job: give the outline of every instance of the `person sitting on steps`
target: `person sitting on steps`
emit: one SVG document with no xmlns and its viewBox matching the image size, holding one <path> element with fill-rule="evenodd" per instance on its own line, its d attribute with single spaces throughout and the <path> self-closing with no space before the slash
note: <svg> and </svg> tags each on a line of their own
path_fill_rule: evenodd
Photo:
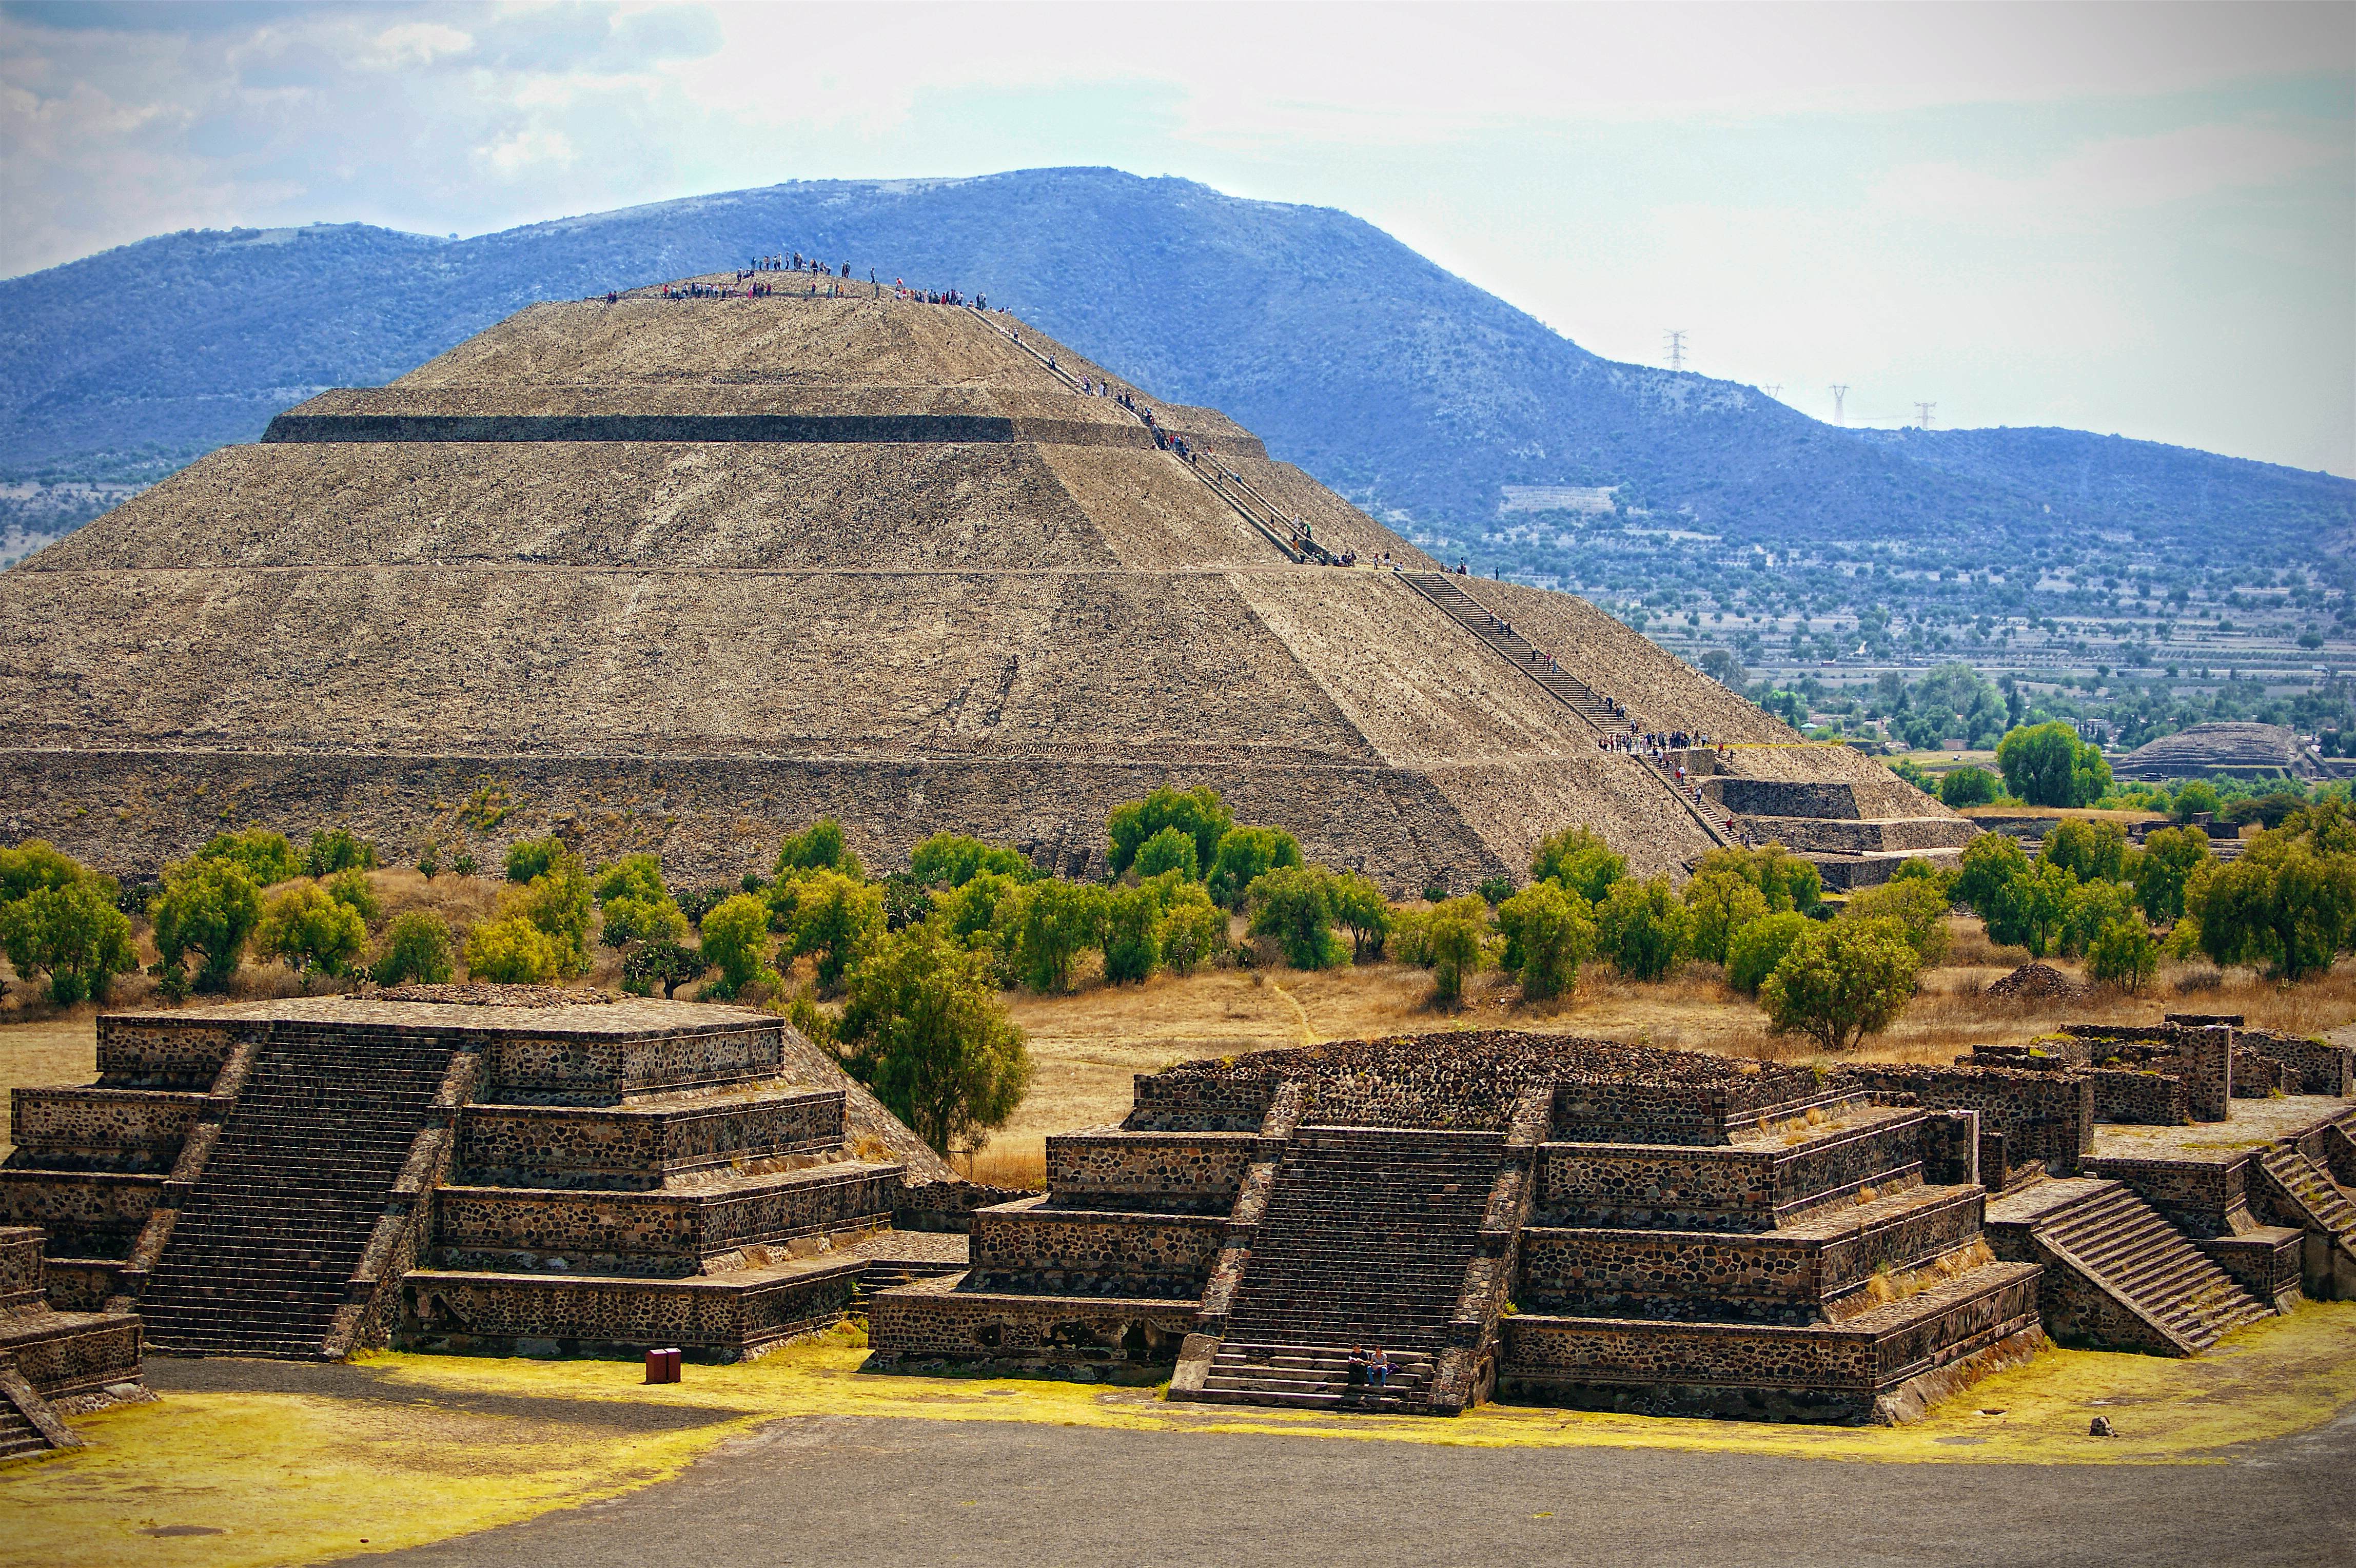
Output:
<svg viewBox="0 0 2356 1568">
<path fill-rule="evenodd" d="M 1352 1347 L 1345 1368 L 1345 1388 L 1350 1391 L 1362 1391 L 1367 1387 L 1369 1380 L 1369 1359 L 1364 1347 Z"/>
<path fill-rule="evenodd" d="M 1396 1368 L 1385 1359 L 1378 1346 L 1371 1355 L 1366 1370 L 1367 1379 L 1372 1391 L 1378 1395 L 1387 1388 L 1387 1378 Z"/>
</svg>

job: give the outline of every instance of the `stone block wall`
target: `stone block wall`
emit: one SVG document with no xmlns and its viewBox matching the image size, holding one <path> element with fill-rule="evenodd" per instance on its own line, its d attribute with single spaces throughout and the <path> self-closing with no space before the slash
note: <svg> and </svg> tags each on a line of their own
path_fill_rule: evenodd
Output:
<svg viewBox="0 0 2356 1568">
<path fill-rule="evenodd" d="M 113 1090 L 98 1088 L 16 1088 L 12 1094 L 12 1139 L 16 1148 L 48 1169 L 168 1171 L 204 1105 L 205 1095 L 194 1090 Z"/>
<path fill-rule="evenodd" d="M 1050 1135 L 1046 1141 L 1046 1177 L 1057 1203 L 1097 1209 L 1136 1208 L 1169 1213 L 1227 1214 L 1256 1150 L 1257 1132 L 1249 1133 L 1152 1133 L 1099 1130 Z"/>
<path fill-rule="evenodd" d="M 0 1170 L 0 1220 L 39 1227 L 48 1233 L 48 1251 L 59 1257 L 123 1258 L 153 1211 L 166 1178 L 161 1175 L 100 1172 L 53 1173 L 29 1170 Z"/>
<path fill-rule="evenodd" d="M 1133 1108 L 1121 1125 L 1127 1130 L 1144 1132 L 1258 1132 L 1278 1085 L 1274 1079 L 1180 1078 L 1163 1074 L 1140 1074 L 1134 1079 Z"/>
<path fill-rule="evenodd" d="M 2094 1116 L 2094 1084 L 2083 1075 L 1992 1068 L 1859 1067 L 1842 1069 L 1841 1079 L 1888 1092 L 1911 1094 L 1925 1108 L 1979 1111 L 1984 1130 L 2004 1134 L 2006 1156 L 2014 1169 L 2041 1158 L 2051 1175 L 2064 1176 L 2074 1173 L 2079 1160 L 2092 1146 Z"/>
<path fill-rule="evenodd" d="M 2190 1094 L 2183 1079 L 2171 1074 L 2129 1069 L 2090 1069 L 2083 1075 L 2094 1083 L 2096 1120 L 2108 1122 L 2153 1125 L 2180 1125 L 2191 1121 Z"/>
<path fill-rule="evenodd" d="M 2083 1174 L 2122 1181 L 2190 1238 L 2211 1238 L 2239 1233 L 2255 1225 L 2247 1204 L 2248 1155 L 2219 1160 L 2095 1158 L 2084 1162 Z"/>
<path fill-rule="evenodd" d="M 2236 1045 L 2294 1068 L 2299 1075 L 2298 1086 L 2286 1092 L 2347 1097 L 2356 1094 L 2356 1048 L 2267 1031 L 2244 1029 L 2237 1032 Z"/>
<path fill-rule="evenodd" d="M 1136 1298 L 1200 1298 L 1226 1235 L 1225 1215 L 1185 1216 L 1085 1211 L 1049 1206 L 1044 1197 L 978 1211 L 971 1235 L 969 1289 L 1068 1295 L 1103 1295 Z"/>
<path fill-rule="evenodd" d="M 459 1180 L 469 1185 L 628 1189 L 659 1187 L 670 1176 L 728 1169 L 733 1163 L 836 1148 L 843 1142 L 844 1093 L 840 1090 L 808 1091 L 789 1097 L 656 1108 L 475 1105 L 459 1118 Z"/>
<path fill-rule="evenodd" d="M 97 1064 L 102 1085 L 112 1088 L 183 1088 L 201 1090 L 209 1088 L 236 1042 L 236 1026 L 230 1021 L 198 1022 L 165 1015 L 102 1015 L 97 1021 Z"/>
<path fill-rule="evenodd" d="M 45 1274 L 42 1251 L 44 1233 L 36 1227 L 0 1227 L 0 1315 L 38 1305 L 44 1300 Z"/>
<path fill-rule="evenodd" d="M 1844 1201 L 1867 1184 L 1887 1190 L 1922 1181 L 1922 1115 L 1912 1112 L 1785 1148 L 1753 1144 L 1684 1149 L 1597 1144 L 1550 1143 L 1540 1146 L 1533 1223 L 1552 1226 L 1631 1226 L 1658 1230 L 1765 1230 L 1815 1206 Z"/>
<path fill-rule="evenodd" d="M 871 1343 L 892 1346 L 893 1359 L 905 1361 L 980 1359 L 1048 1367 L 1088 1365 L 1141 1367 L 1173 1363 L 1199 1313 L 1195 1304 L 1163 1300 L 1077 1300 L 953 1290 L 953 1276 L 879 1292 L 867 1301 Z"/>
<path fill-rule="evenodd" d="M 1704 793 L 1717 800 L 1725 811 L 1746 816 L 1857 820 L 1862 817 L 1852 786 L 1840 782 L 1806 782 L 1728 777 L 1705 781 Z"/>
<path fill-rule="evenodd" d="M 676 1346 L 701 1359 L 735 1360 L 838 1321 L 850 1308 L 863 1260 L 848 1258 L 707 1280 L 659 1281 L 554 1276 L 411 1274 L 402 1282 L 394 1341 L 408 1348 L 538 1355 L 635 1355 L 651 1346 Z"/>
<path fill-rule="evenodd" d="M 489 1077 L 483 1098 L 526 1103 L 615 1104 L 632 1095 L 734 1083 L 776 1077 L 782 1061 L 781 1024 L 669 1029 L 637 1036 L 607 1032 L 565 1036 L 503 1032 L 491 1037 L 484 1047 Z"/>
<path fill-rule="evenodd" d="M 2197 1122 L 2221 1122 L 2229 1118 L 2233 1086 L 2233 1029 L 2226 1025 L 2185 1030 L 2179 1053 L 2181 1071 L 2186 1084 L 2191 1115 Z"/>
<path fill-rule="evenodd" d="M 13 1325 L 7 1351 L 18 1372 L 48 1401 L 55 1402 L 102 1393 L 110 1384 L 138 1381 L 141 1374 L 141 1321 L 134 1315 L 119 1312 L 94 1318 L 69 1314 L 36 1314 Z"/>
</svg>

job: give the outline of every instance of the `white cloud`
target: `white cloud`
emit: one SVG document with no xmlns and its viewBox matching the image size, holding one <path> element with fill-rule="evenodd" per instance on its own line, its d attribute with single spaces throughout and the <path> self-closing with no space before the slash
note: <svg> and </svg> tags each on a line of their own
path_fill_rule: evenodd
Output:
<svg viewBox="0 0 2356 1568">
<path fill-rule="evenodd" d="M 2260 123 L 2194 124 L 2148 135 L 2106 137 L 2074 148 L 2032 174 L 2005 175 L 1953 162 L 1915 164 L 1892 170 L 1874 187 L 1874 199 L 1894 210 L 1972 223 L 1998 220 L 2071 224 L 2099 221 L 2104 215 L 2275 186 L 2328 166 L 2351 162 L 2350 148 Z"/>
<path fill-rule="evenodd" d="M 371 41 L 374 48 L 369 63 L 382 70 L 412 65 L 430 65 L 438 58 L 466 55 L 473 51 L 476 41 L 470 33 L 436 22 L 412 22 L 398 25 L 378 33 Z"/>
<path fill-rule="evenodd" d="M 562 169 L 572 165 L 578 155 L 573 143 L 562 132 L 543 127 L 531 127 L 513 133 L 483 148 L 478 156 L 504 179 L 544 173 L 549 166 Z"/>
</svg>

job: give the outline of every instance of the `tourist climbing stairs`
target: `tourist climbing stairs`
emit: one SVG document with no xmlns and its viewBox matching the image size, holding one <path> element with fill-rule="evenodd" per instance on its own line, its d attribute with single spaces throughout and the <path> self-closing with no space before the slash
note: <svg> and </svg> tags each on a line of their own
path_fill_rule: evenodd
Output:
<svg viewBox="0 0 2356 1568">
<path fill-rule="evenodd" d="M 1258 1223 L 1224 1337 L 1199 1397 L 1214 1402 L 1406 1410 L 1428 1409 L 1434 1364 L 1446 1348 L 1499 1165 L 1502 1134 L 1403 1129 L 1312 1127 L 1298 1132 L 1280 1165 L 1266 1212 Z M 1347 1382 L 1349 1352 L 1358 1347 L 1379 1350 L 1402 1370 L 1380 1396 Z"/>
<path fill-rule="evenodd" d="M 2190 1355 L 2206 1350 L 2224 1334 L 2269 1316 L 2269 1309 L 2189 1241 L 2176 1228 L 2126 1184 L 2115 1180 L 2078 1177 L 2031 1181 L 1988 1201 L 1985 1226 L 2000 1254 L 2015 1262 L 2038 1262 L 2072 1275 L 2109 1301 L 2109 1326 L 2088 1334 L 2155 1353 Z"/>
<path fill-rule="evenodd" d="M 139 1302 L 149 1348 L 166 1352 L 304 1359 L 325 1357 L 337 1316 L 418 1135 L 427 1126 L 455 1051 L 450 1040 L 345 1040 L 292 1036 L 265 1040 L 195 1187 L 188 1194 Z"/>
<path fill-rule="evenodd" d="M 1549 660 L 1547 656 L 1465 591 L 1448 573 L 1400 573 L 1410 585 L 1502 656 L 1509 660 L 1602 735 L 1624 735 L 1629 722 L 1611 701 Z M 1640 761 L 1646 773 L 1675 798 L 1714 843 L 1727 844 L 1727 834 L 1695 797 L 1679 789 L 1675 780 Z"/>
</svg>

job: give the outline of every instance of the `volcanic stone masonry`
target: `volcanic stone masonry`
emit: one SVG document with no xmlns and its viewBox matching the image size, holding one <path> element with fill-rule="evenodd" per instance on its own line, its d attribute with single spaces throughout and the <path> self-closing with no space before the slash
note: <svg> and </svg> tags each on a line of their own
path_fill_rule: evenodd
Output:
<svg viewBox="0 0 2356 1568">
<path fill-rule="evenodd" d="M 227 824 L 347 825 L 405 861 L 431 843 L 491 862 L 515 839 L 558 832 L 593 858 L 652 849 L 673 875 L 726 879 L 764 865 L 779 832 L 833 813 L 872 865 L 904 864 L 914 842 L 946 828 L 1017 843 L 1058 872 L 1099 870 L 1106 811 L 1162 784 L 1216 786 L 1243 819 L 1289 827 L 1318 860 L 1366 871 L 1394 894 L 1524 873 L 1538 836 L 1574 822 L 1601 831 L 1643 872 L 1676 871 L 1736 829 L 1811 855 L 1835 887 L 1874 882 L 1907 855 L 1952 855 L 1972 826 L 1846 748 L 1815 746 L 1577 597 L 1434 573 L 1434 564 L 1212 411 L 1163 404 L 1007 315 L 886 297 L 668 298 L 648 290 L 531 306 L 385 388 L 329 391 L 278 418 L 261 443 L 222 448 L 0 577 L 0 843 L 39 834 L 118 875 L 149 875 Z M 1734 743 L 1680 755 L 1716 797 L 1683 800 L 1657 766 L 1599 748 L 1601 718 Z M 1387 554 L 1422 576 L 1316 563 Z"/>
<path fill-rule="evenodd" d="M 875 1364 L 915 1369 L 977 1362 L 1116 1372 L 1171 1366 L 1171 1399 L 1453 1413 L 1485 1397 L 1602 1409 L 1812 1422 L 1893 1423 L 2055 1338 L 2100 1347 L 2185 1356 L 2307 1294 L 2348 1294 L 2356 1245 L 2356 1109 L 2346 1097 L 2346 1051 L 2264 1040 L 2331 1092 L 2232 1101 L 2230 1129 L 2098 1124 L 2095 1078 L 2087 1052 L 1942 1069 L 1860 1067 L 1830 1073 L 1554 1036 L 1453 1033 L 1261 1053 L 1141 1074 L 1125 1122 L 1049 1138 L 1047 1191 L 975 1212 L 969 1268 L 878 1292 L 868 1303 Z M 2157 1032 L 2179 1047 L 2136 1070 L 2179 1088 L 2236 1058 L 2237 1020 L 2200 1020 Z M 1355 1348 L 1378 1349 L 1393 1371 L 1379 1389 L 1353 1375 Z"/>
</svg>

